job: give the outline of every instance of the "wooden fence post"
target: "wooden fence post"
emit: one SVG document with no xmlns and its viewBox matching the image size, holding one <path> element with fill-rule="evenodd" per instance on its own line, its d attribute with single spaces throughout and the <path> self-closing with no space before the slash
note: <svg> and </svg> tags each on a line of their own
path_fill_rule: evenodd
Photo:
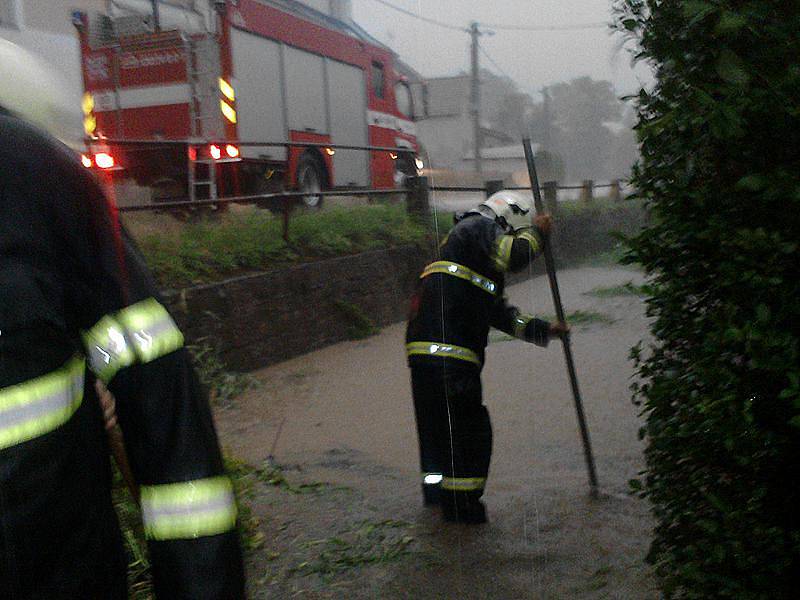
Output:
<svg viewBox="0 0 800 600">
<path fill-rule="evenodd" d="M 594 199 L 594 182 L 591 180 L 584 180 L 582 183 L 582 188 L 580 194 L 580 200 L 587 203 L 591 203 Z"/>
<path fill-rule="evenodd" d="M 504 180 L 490 180 L 485 182 L 485 193 L 487 198 L 496 193 L 500 191 L 504 188 Z"/>
<path fill-rule="evenodd" d="M 430 212 L 429 187 L 428 178 L 423 176 L 415 176 L 407 178 L 408 189 L 406 196 L 406 209 L 409 214 L 416 217 L 427 218 Z"/>
<path fill-rule="evenodd" d="M 558 182 L 554 181 L 545 181 L 543 184 L 545 210 L 550 214 L 554 216 L 558 213 Z"/>
<path fill-rule="evenodd" d="M 619 179 L 611 180 L 609 195 L 610 200 L 617 202 L 621 201 L 622 197 L 621 190 L 621 183 Z"/>
</svg>

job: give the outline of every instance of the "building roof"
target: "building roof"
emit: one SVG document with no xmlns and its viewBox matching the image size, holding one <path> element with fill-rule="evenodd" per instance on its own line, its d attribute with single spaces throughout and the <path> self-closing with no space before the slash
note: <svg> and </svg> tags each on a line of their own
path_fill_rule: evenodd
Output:
<svg viewBox="0 0 800 600">
<path fill-rule="evenodd" d="M 521 143 L 518 143 L 510 145 L 481 149 L 481 160 L 487 160 L 520 159 L 525 160 L 524 148 Z M 463 156 L 463 160 L 474 160 L 474 152 L 470 151 Z M 538 152 L 542 145 L 535 143 L 531 145 L 534 154 Z"/>
</svg>

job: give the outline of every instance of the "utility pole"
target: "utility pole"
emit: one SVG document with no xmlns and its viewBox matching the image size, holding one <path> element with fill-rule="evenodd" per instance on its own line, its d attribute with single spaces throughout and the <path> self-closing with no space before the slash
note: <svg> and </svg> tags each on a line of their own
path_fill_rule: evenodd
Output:
<svg viewBox="0 0 800 600">
<path fill-rule="evenodd" d="M 154 18 L 154 29 L 156 32 L 160 32 L 160 19 L 159 0 L 151 0 L 153 16 Z"/>
<path fill-rule="evenodd" d="M 474 133 L 474 149 L 475 169 L 478 173 L 482 173 L 481 156 L 482 138 L 480 124 L 480 86 L 478 54 L 479 47 L 478 44 L 480 33 L 477 22 L 472 22 L 470 26 L 471 44 L 471 113 L 473 121 Z"/>
<path fill-rule="evenodd" d="M 552 152 L 551 125 L 551 100 L 549 90 L 547 87 L 543 87 L 542 90 L 543 102 L 542 115 L 543 127 L 541 144 L 544 150 L 548 152 Z"/>
</svg>

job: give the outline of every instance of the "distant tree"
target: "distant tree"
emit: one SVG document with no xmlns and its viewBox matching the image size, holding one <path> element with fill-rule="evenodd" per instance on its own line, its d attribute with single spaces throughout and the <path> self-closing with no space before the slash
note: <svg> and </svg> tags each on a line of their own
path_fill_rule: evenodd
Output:
<svg viewBox="0 0 800 600">
<path fill-rule="evenodd" d="M 534 105 L 532 98 L 528 94 L 519 92 L 514 92 L 505 95 L 500 102 L 500 106 L 493 120 L 492 124 L 494 128 L 515 138 L 520 138 L 528 133 L 528 127 L 529 117 Z"/>
<path fill-rule="evenodd" d="M 604 123 L 619 121 L 622 115 L 622 104 L 615 94 L 612 84 L 607 81 L 596 81 L 588 77 L 581 77 L 566 83 L 558 83 L 548 88 L 554 125 L 554 145 L 565 159 L 568 176 L 575 179 L 591 178 L 596 179 L 611 176 L 606 170 L 608 159 L 615 144 L 615 135 Z"/>
<path fill-rule="evenodd" d="M 614 134 L 612 145 L 608 153 L 604 170 L 609 178 L 628 178 L 634 165 L 639 157 L 638 145 L 634 129 L 637 114 L 631 105 L 625 105 L 622 121 Z"/>
</svg>

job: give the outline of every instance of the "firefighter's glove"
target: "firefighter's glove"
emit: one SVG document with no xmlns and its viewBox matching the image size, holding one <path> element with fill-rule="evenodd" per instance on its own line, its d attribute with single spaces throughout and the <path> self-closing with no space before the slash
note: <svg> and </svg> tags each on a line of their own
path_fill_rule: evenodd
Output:
<svg viewBox="0 0 800 600">
<path fill-rule="evenodd" d="M 106 430 L 109 431 L 113 429 L 117 424 L 117 420 L 115 408 L 115 399 L 113 395 L 100 380 L 95 382 L 95 386 L 99 401 L 103 412 L 103 416 Z"/>
<path fill-rule="evenodd" d="M 552 230 L 553 223 L 553 219 L 551 215 L 546 213 L 544 214 L 536 215 L 533 219 L 533 224 L 536 229 L 545 237 L 549 236 Z"/>
<path fill-rule="evenodd" d="M 559 338 L 566 339 L 570 336 L 571 328 L 569 324 L 565 322 L 557 322 L 555 323 L 550 323 L 549 326 L 548 335 L 550 339 Z"/>
</svg>

